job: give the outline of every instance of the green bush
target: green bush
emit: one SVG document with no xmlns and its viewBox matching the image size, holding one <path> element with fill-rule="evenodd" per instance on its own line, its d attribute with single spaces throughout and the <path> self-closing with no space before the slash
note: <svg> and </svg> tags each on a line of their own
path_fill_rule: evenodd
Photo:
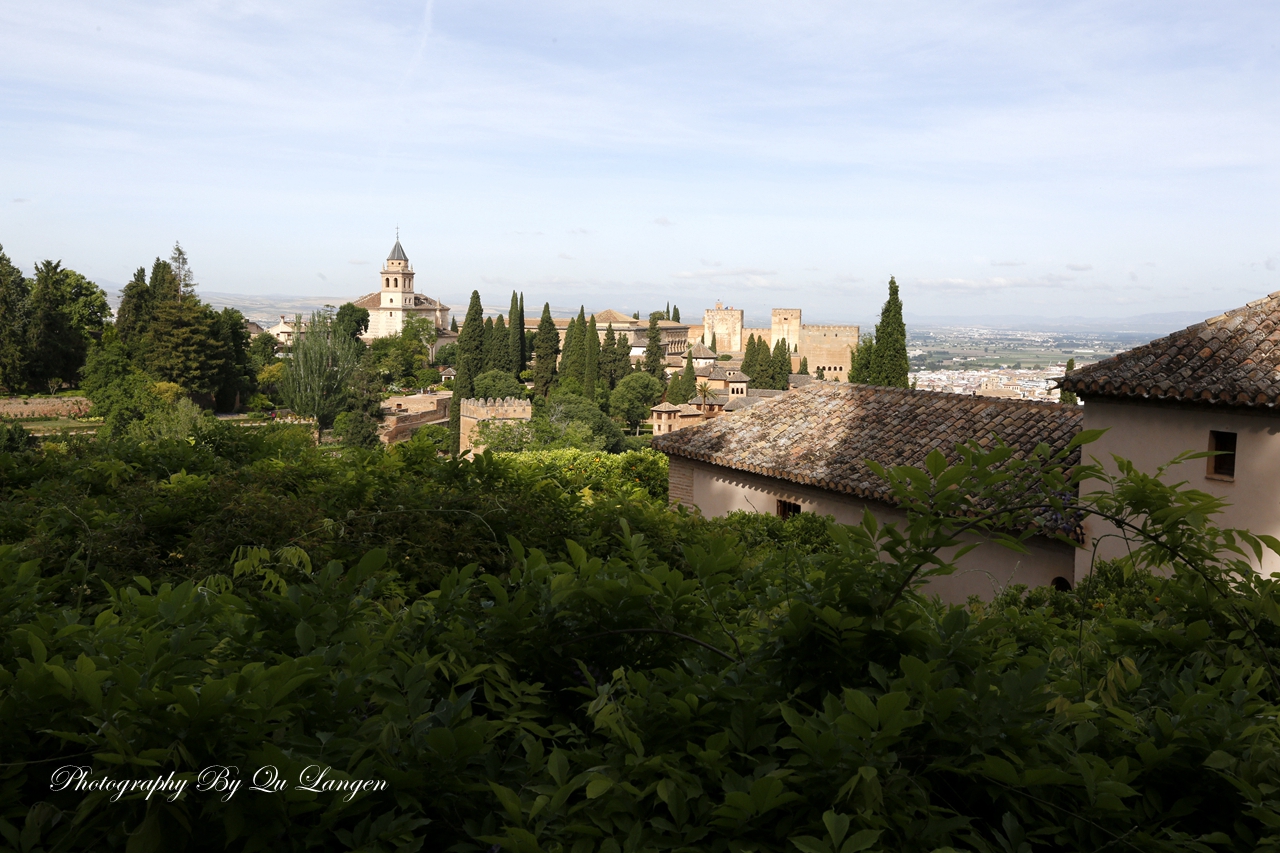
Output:
<svg viewBox="0 0 1280 853">
<path fill-rule="evenodd" d="M 17 850 L 151 850 L 764 851 L 1266 851 L 1280 847 L 1277 584 L 1249 568 L 1274 542 L 1212 525 L 1220 500 L 1124 469 L 1119 477 L 1040 451 L 1018 461 L 1007 448 L 959 450 L 951 466 L 937 453 L 923 470 L 882 471 L 910 520 L 903 527 L 834 525 L 815 518 L 706 520 L 673 510 L 610 472 L 618 457 L 560 453 L 459 461 L 440 457 L 428 441 L 330 455 L 288 429 L 260 428 L 201 442 L 98 443 L 71 438 L 38 455 L 0 454 L 5 540 L 0 561 L 0 838 Z M 944 556 L 975 529 L 1016 548 L 1031 534 L 1069 536 L 1084 511 L 1106 516 L 1130 539 L 1131 556 L 1060 599 L 1029 592 L 973 608 L 942 605 L 921 584 L 954 568 Z M 324 792 L 155 795 L 51 790 L 60 769 L 83 766 L 92 780 L 198 779 L 202 768 L 234 765 L 242 779 L 268 764 L 292 781 L 310 764 L 332 768 L 332 779 L 387 782 L 350 799 Z M 215 538 L 243 542 L 214 561 L 189 554 L 157 560 L 149 549 L 197 549 Z M 243 514 L 278 534 L 269 548 L 232 521 Z M 299 534 L 290 517 L 309 507 L 322 535 Z M 1105 492 L 1069 499 L 1084 477 L 1104 477 Z M 442 550 L 411 551 L 404 542 L 437 534 Z M 129 529 L 123 521 L 138 503 L 147 522 Z M 371 525 L 346 508 L 380 506 Z M 107 574 L 111 546 L 129 557 Z M 256 499 L 223 515 L 256 486 Z"/>
</svg>

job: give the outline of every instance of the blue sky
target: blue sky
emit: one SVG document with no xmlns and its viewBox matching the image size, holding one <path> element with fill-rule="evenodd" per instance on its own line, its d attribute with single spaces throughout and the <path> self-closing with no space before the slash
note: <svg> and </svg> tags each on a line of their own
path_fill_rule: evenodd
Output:
<svg viewBox="0 0 1280 853">
<path fill-rule="evenodd" d="M 1280 288 L 1280 5 L 1273 2 L 891 2 L 880 3 L 626 2 L 260 2 L 106 3 L 12 0 L 0 5 L 0 243 L 20 266 L 55 257 L 110 287 L 182 240 L 203 287 L 211 291 L 352 296 L 373 290 L 397 225 L 423 291 L 456 305 L 477 287 L 489 305 L 504 305 L 515 287 L 532 303 L 648 310 L 674 300 L 688 318 L 719 298 L 760 317 L 772 306 L 803 307 L 807 322 L 866 320 L 877 313 L 889 274 L 897 275 L 909 315 L 975 317 L 1017 314 L 1107 317 L 1180 310 L 1214 313 Z"/>
</svg>

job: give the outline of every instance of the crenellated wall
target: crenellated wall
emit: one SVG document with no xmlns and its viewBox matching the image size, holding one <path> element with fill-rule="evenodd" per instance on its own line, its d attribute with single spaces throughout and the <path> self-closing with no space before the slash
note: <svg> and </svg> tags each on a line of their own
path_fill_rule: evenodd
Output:
<svg viewBox="0 0 1280 853">
<path fill-rule="evenodd" d="M 469 450 L 483 450 L 483 446 L 473 443 L 474 432 L 479 423 L 489 420 L 509 420 L 530 421 L 532 416 L 532 405 L 529 400 L 509 397 L 507 398 L 468 399 L 460 401 L 460 452 L 465 453 Z"/>
</svg>

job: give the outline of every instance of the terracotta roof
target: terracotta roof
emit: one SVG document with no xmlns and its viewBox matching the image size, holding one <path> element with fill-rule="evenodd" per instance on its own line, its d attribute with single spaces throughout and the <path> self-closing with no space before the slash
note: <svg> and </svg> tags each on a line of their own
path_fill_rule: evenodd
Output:
<svg viewBox="0 0 1280 853">
<path fill-rule="evenodd" d="M 652 412 L 669 412 L 673 411 L 677 412 L 680 411 L 680 407 L 674 404 L 664 400 L 664 401 L 650 408 Z"/>
<path fill-rule="evenodd" d="M 376 308 L 380 307 L 381 297 L 381 291 L 368 294 L 352 302 L 356 307 L 368 309 Z"/>
<path fill-rule="evenodd" d="M 713 359 L 717 358 L 717 354 L 712 351 L 706 346 L 700 342 L 692 344 L 691 351 L 692 358 L 708 358 Z"/>
<path fill-rule="evenodd" d="M 1042 442 L 1059 451 L 1081 430 L 1082 408 L 1046 403 L 840 383 L 814 383 L 803 389 L 753 403 L 737 398 L 725 410 L 737 412 L 694 427 L 654 438 L 651 447 L 664 453 L 870 499 L 891 500 L 888 488 L 865 463 L 869 459 L 886 466 L 907 465 L 920 466 L 935 447 L 952 458 L 954 445 L 973 439 L 988 447 L 996 436 L 1016 448 L 1018 459 Z"/>
<path fill-rule="evenodd" d="M 1271 295 L 1142 346 L 1079 369 L 1060 380 L 1059 387 L 1085 397 L 1118 397 L 1163 399 L 1246 407 L 1275 407 L 1280 400 L 1280 291 Z"/>
<path fill-rule="evenodd" d="M 618 325 L 636 324 L 640 322 L 632 317 L 612 309 L 608 309 L 594 314 L 598 327 L 602 327 L 610 323 Z"/>
<path fill-rule="evenodd" d="M 714 364 L 710 366 L 710 371 L 707 375 L 708 379 L 720 381 L 728 381 L 730 377 L 728 373 L 719 366 Z"/>
</svg>

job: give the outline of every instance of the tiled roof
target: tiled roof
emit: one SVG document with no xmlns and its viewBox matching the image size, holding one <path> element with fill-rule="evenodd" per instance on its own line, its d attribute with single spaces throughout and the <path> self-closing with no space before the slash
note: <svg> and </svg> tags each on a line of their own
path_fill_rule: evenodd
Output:
<svg viewBox="0 0 1280 853">
<path fill-rule="evenodd" d="M 676 412 L 680 411 L 680 407 L 674 404 L 664 400 L 664 401 L 650 408 L 652 412 Z"/>
<path fill-rule="evenodd" d="M 804 388 L 755 403 L 734 399 L 724 409 L 732 414 L 652 440 L 652 447 L 664 453 L 870 499 L 891 500 L 888 488 L 865 463 L 869 459 L 886 466 L 907 465 L 920 466 L 935 447 L 951 458 L 954 446 L 973 439 L 988 447 L 996 436 L 1015 448 L 1019 459 L 1043 441 L 1056 451 L 1065 447 L 1081 428 L 1083 409 L 1055 404 L 841 383 L 814 383 Z"/>
<path fill-rule="evenodd" d="M 707 373 L 707 378 L 711 380 L 722 381 L 728 381 L 730 377 L 726 371 L 719 366 L 713 364 L 708 374 Z"/>
<path fill-rule="evenodd" d="M 714 359 L 718 356 L 700 341 L 692 345 L 691 350 L 691 354 L 693 358 Z"/>
<path fill-rule="evenodd" d="M 1275 407 L 1280 399 L 1280 294 L 1276 293 L 1142 346 L 1077 370 L 1060 380 L 1060 387 L 1085 397 L 1152 398 L 1245 407 Z"/>
<path fill-rule="evenodd" d="M 368 309 L 376 308 L 380 307 L 381 301 L 381 291 L 368 294 L 352 302 L 356 307 Z"/>
<path fill-rule="evenodd" d="M 607 309 L 595 314 L 596 321 L 599 328 L 611 323 L 616 326 L 636 324 L 640 322 L 632 317 L 612 309 Z"/>
<path fill-rule="evenodd" d="M 388 257 L 387 260 L 395 260 L 408 261 L 407 257 L 398 239 L 397 239 L 395 244 Z"/>
</svg>

